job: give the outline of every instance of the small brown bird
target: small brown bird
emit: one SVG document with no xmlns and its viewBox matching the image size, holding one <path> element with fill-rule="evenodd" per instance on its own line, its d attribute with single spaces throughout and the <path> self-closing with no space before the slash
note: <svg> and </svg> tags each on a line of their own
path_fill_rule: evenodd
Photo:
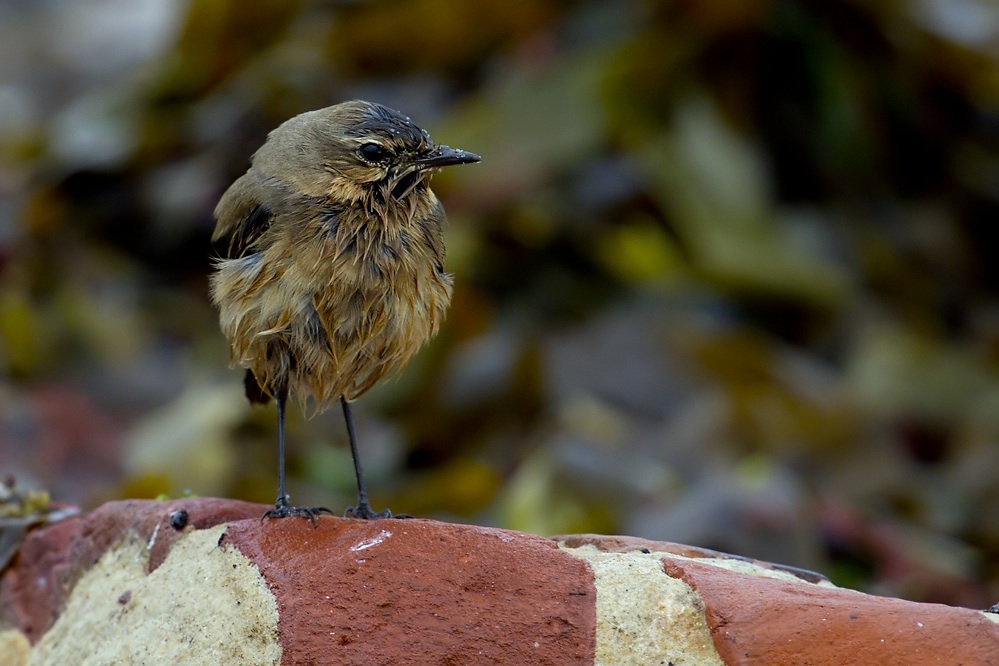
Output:
<svg viewBox="0 0 999 666">
<path fill-rule="evenodd" d="M 274 130 L 253 157 L 249 170 L 228 188 L 215 210 L 216 226 L 212 242 L 225 240 L 211 280 L 211 298 L 220 311 L 220 326 L 230 345 L 232 363 L 247 368 L 244 385 L 250 403 L 276 402 L 278 418 L 278 493 L 275 507 L 264 514 L 265 519 L 304 515 L 313 521 L 326 507 L 294 507 L 285 491 L 285 406 L 289 394 L 321 411 L 340 401 L 345 417 L 358 488 L 357 504 L 346 515 L 364 519 L 392 517 L 390 511 L 375 512 L 369 503 L 363 479 L 350 403 L 386 376 L 400 371 L 439 328 L 451 299 L 452 277 L 445 272 L 444 209 L 428 184 L 440 167 L 481 161 L 478 155 L 433 143 L 428 133 L 397 111 L 366 101 L 352 101 L 295 116 Z"/>
</svg>

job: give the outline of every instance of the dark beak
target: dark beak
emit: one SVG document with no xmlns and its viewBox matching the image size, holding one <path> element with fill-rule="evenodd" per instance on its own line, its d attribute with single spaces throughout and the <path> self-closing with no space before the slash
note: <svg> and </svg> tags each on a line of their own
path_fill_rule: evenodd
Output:
<svg viewBox="0 0 999 666">
<path fill-rule="evenodd" d="M 444 145 L 439 145 L 432 153 L 416 160 L 415 164 L 422 169 L 437 168 L 446 166 L 473 163 L 481 161 L 481 156 L 459 149 L 454 149 Z"/>
</svg>

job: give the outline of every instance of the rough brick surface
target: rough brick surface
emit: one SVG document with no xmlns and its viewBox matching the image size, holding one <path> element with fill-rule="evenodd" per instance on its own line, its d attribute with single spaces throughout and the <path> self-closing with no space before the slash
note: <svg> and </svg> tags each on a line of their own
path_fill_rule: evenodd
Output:
<svg viewBox="0 0 999 666">
<path fill-rule="evenodd" d="M 149 542 L 149 569 L 156 568 L 180 532 L 170 526 L 171 515 L 178 510 L 188 511 L 188 529 L 197 529 L 247 517 L 259 517 L 262 512 L 260 505 L 231 500 L 211 498 L 196 498 L 163 502 L 143 501 L 126 501 L 109 503 L 86 515 L 73 517 L 61 522 L 31 531 L 0 581 L 0 622 L 19 628 L 34 644 L 51 625 L 77 578 L 96 563 L 108 547 L 130 534 Z"/>
<path fill-rule="evenodd" d="M 500 530 L 412 519 L 364 522 L 352 520 L 326 519 L 315 529 L 305 520 L 284 520 L 261 528 L 252 522 L 232 523 L 225 538 L 257 565 L 278 598 L 286 665 L 321 663 L 324 658 L 338 664 L 405 663 L 409 660 L 435 664 L 507 663 L 538 664 L 592 663 L 595 589 L 587 564 L 560 551 L 552 540 Z"/>
<path fill-rule="evenodd" d="M 834 587 L 818 575 L 689 546 L 624 537 L 577 535 L 549 539 L 509 531 L 412 519 L 363 522 L 322 516 L 316 529 L 304 518 L 259 522 L 265 506 L 205 498 L 165 502 L 135 501 L 109 503 L 96 511 L 33 530 L 0 580 L 0 666 L 56 663 L 98 653 L 115 663 L 205 663 L 208 658 L 235 664 L 582 664 L 757 664 L 770 666 L 844 664 L 999 664 L 999 625 L 996 617 L 976 611 L 876 597 Z M 183 508 L 187 521 L 170 520 Z"/>
<path fill-rule="evenodd" d="M 707 609 L 707 619 L 716 646 L 725 664 L 808 664 L 812 666 L 839 666 L 845 663 L 885 666 L 917 666 L 923 664 L 999 664 L 999 626 L 978 611 L 867 595 L 852 591 L 756 577 L 696 562 L 665 559 L 666 574 L 687 581 L 701 596 Z"/>
</svg>

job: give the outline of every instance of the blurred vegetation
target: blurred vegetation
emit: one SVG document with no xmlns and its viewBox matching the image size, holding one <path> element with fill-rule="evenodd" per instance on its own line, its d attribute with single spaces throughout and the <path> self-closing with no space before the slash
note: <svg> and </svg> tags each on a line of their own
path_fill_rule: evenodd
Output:
<svg viewBox="0 0 999 666">
<path fill-rule="evenodd" d="M 275 483 L 274 411 L 248 408 L 206 295 L 213 205 L 272 127 L 294 114 L 360 96 L 408 113 L 438 141 L 483 154 L 483 164 L 439 175 L 435 188 L 449 210 L 449 269 L 456 274 L 456 297 L 444 331 L 398 381 L 378 388 L 357 404 L 359 432 L 376 507 L 547 533 L 600 530 L 691 543 L 828 572 L 840 584 L 903 597 L 985 607 L 999 599 L 999 11 L 986 0 L 628 0 L 605 2 L 399 0 L 379 2 L 188 0 L 17 0 L 0 9 L 0 470 L 85 507 L 113 498 L 190 492 L 272 502 Z M 346 506 L 352 500 L 352 475 L 340 416 L 332 412 L 307 421 L 296 410 L 289 421 L 294 501 Z"/>
</svg>

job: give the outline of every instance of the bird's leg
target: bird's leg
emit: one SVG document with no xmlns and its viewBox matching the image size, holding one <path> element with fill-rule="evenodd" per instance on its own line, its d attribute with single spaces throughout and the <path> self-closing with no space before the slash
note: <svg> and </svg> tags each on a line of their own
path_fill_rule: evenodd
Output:
<svg viewBox="0 0 999 666">
<path fill-rule="evenodd" d="M 285 484 L 286 480 L 285 461 L 285 421 L 286 397 L 282 395 L 277 398 L 276 403 L 278 424 L 278 491 L 276 503 L 277 507 L 290 505 L 290 498 L 287 494 Z"/>
<path fill-rule="evenodd" d="M 285 491 L 285 411 L 287 391 L 277 393 L 276 401 L 278 421 L 278 492 L 275 507 L 265 512 L 261 518 L 261 522 L 268 518 L 283 518 L 293 516 L 306 517 L 310 519 L 314 527 L 318 526 L 317 516 L 321 513 L 325 512 L 332 515 L 332 511 L 328 508 L 319 506 L 305 507 L 293 507 L 290 503 L 290 498 Z"/>
<path fill-rule="evenodd" d="M 351 408 L 345 397 L 341 397 L 341 402 L 346 423 L 357 484 L 358 492 L 358 499 L 356 505 L 348 508 L 345 513 L 346 516 L 367 520 L 389 518 L 393 517 L 391 512 L 387 509 L 380 512 L 375 512 L 369 502 L 364 482 L 357 443 Z"/>
</svg>

